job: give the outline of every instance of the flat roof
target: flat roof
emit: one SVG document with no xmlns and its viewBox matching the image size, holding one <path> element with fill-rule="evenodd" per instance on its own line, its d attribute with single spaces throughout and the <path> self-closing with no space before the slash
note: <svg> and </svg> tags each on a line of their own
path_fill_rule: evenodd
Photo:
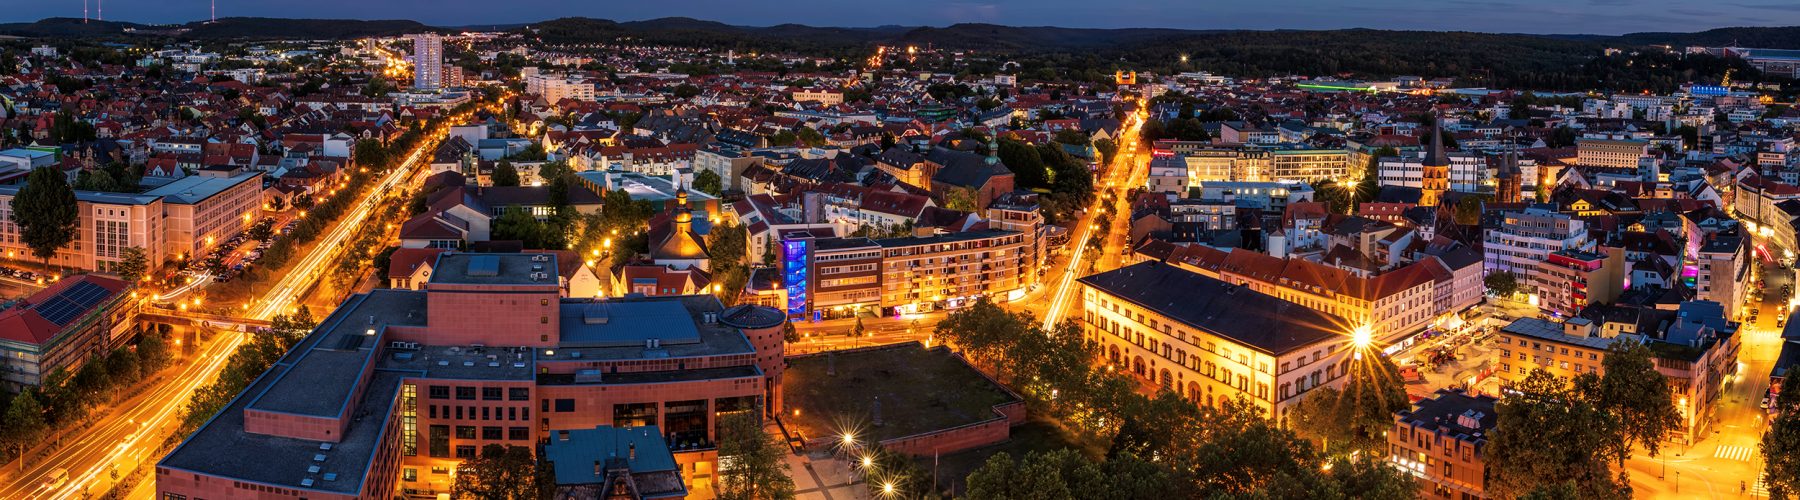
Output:
<svg viewBox="0 0 1800 500">
<path fill-rule="evenodd" d="M 595 473 L 595 468 L 588 465 L 594 462 L 615 459 L 625 459 L 631 472 L 636 473 L 678 470 L 678 466 L 656 425 L 627 428 L 620 428 L 602 425 L 592 429 L 577 429 L 551 432 L 543 448 L 546 460 L 563 465 L 555 468 L 555 483 L 560 484 L 577 484 L 598 483 L 605 478 Z"/>
<path fill-rule="evenodd" d="M 433 271 L 428 283 L 437 284 L 513 285 L 558 285 L 558 269 L 555 255 L 550 253 L 478 253 L 446 252 L 438 255 L 432 267 Z M 543 278 L 532 278 L 533 273 L 544 273 Z"/>
<path fill-rule="evenodd" d="M 358 495 L 386 427 L 380 422 L 366 421 L 351 424 L 338 442 L 325 449 L 327 442 L 250 433 L 244 430 L 245 410 L 253 395 L 267 389 L 276 379 L 267 372 L 160 462 L 157 466 L 279 487 L 349 495 Z M 371 376 L 359 407 L 380 418 L 390 415 L 402 380 L 408 374 L 377 369 Z M 301 485 L 307 479 L 313 480 L 311 486 Z M 325 480 L 328 473 L 335 479 Z"/>
<path fill-rule="evenodd" d="M 424 325 L 426 305 L 425 294 L 409 290 L 380 289 L 352 298 L 326 318 L 269 370 L 270 385 L 263 392 L 255 393 L 249 407 L 256 410 L 332 418 L 340 414 L 353 393 L 364 367 L 373 362 L 388 325 Z"/>
<path fill-rule="evenodd" d="M 959 232 L 921 237 L 906 237 L 882 239 L 873 241 L 876 245 L 886 248 L 960 242 L 965 241 L 999 237 L 1003 236 L 1021 234 L 1017 231 L 992 229 Z"/>
<path fill-rule="evenodd" d="M 1537 318 L 1517 318 L 1500 331 L 1520 335 L 1546 341 L 1556 342 L 1602 350 L 1606 349 L 1620 337 L 1609 338 L 1568 335 L 1564 333 L 1563 324 Z"/>
<path fill-rule="evenodd" d="M 160 196 L 169 202 L 184 204 L 194 204 L 202 202 L 222 192 L 249 181 L 258 180 L 263 174 L 259 172 L 246 172 L 227 177 L 220 177 L 201 175 L 190 175 L 146 191 L 141 194 L 151 196 Z"/>
<path fill-rule="evenodd" d="M 1151 261 L 1080 278 L 1081 283 L 1194 328 L 1276 355 L 1332 340 L 1348 342 L 1351 325 L 1347 320 L 1240 286 L 1157 261 Z"/>
<path fill-rule="evenodd" d="M 541 361 L 603 360 L 676 358 L 713 356 L 755 353 L 754 349 L 740 329 L 720 321 L 705 322 L 709 313 L 724 316 L 725 309 L 715 296 L 708 294 L 670 297 L 642 297 L 599 299 L 564 299 L 559 310 L 561 329 L 558 347 L 551 351 L 539 350 L 536 358 Z M 591 304 L 605 304 L 610 317 L 607 323 L 588 323 L 584 317 Z M 645 339 L 661 338 L 658 348 L 646 349 Z M 652 314 L 655 319 L 629 317 L 638 314 Z"/>
<path fill-rule="evenodd" d="M 585 302 L 565 302 L 560 305 L 561 327 L 561 345 L 565 347 L 610 347 L 643 346 L 652 338 L 665 345 L 670 345 L 701 342 L 699 332 L 688 311 L 681 303 L 672 301 L 610 301 L 596 300 Z"/>
</svg>

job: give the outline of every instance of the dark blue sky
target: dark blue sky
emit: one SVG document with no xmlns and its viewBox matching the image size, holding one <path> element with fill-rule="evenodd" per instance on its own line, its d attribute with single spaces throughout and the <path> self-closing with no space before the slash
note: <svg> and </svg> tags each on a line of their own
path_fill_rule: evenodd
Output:
<svg viewBox="0 0 1800 500">
<path fill-rule="evenodd" d="M 465 0 L 218 0 L 218 15 L 315 18 L 412 19 L 435 25 L 531 22 L 569 15 L 625 20 L 684 16 L 744 25 L 769 25 L 789 22 L 822 26 L 945 25 L 961 22 L 986 22 L 1019 26 L 1221 28 L 1262 29 L 1325 29 L 1359 27 L 1390 29 L 1460 30 L 1494 32 L 1614 34 L 1641 31 L 1694 31 L 1727 26 L 1800 26 L 1800 0 L 1127 0 Z M 171 24 L 206 18 L 210 0 L 113 0 L 106 3 L 106 19 Z M 28 21 L 46 17 L 80 17 L 83 0 L 3 0 L 0 21 Z"/>
</svg>

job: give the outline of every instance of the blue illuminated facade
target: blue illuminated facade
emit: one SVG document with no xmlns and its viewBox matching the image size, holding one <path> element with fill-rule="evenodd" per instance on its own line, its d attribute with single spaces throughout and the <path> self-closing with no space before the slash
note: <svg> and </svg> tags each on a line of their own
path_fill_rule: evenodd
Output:
<svg viewBox="0 0 1800 500">
<path fill-rule="evenodd" d="M 790 317 L 806 314 L 809 302 L 807 294 L 808 286 L 808 270 L 809 246 L 812 240 L 806 239 L 783 240 L 783 283 L 788 295 L 787 310 Z"/>
</svg>

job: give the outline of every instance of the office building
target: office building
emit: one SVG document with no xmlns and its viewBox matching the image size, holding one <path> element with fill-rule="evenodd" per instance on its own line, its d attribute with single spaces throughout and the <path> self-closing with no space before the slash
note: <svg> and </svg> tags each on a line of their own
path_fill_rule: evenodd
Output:
<svg viewBox="0 0 1800 500">
<path fill-rule="evenodd" d="M 415 90 L 438 90 L 444 88 L 443 69 L 443 41 L 441 35 L 433 33 L 424 33 L 410 36 L 414 41 L 413 52 L 414 86 Z"/>
<path fill-rule="evenodd" d="M 261 213 L 263 173 L 247 172 L 223 177 L 196 175 L 177 179 L 139 194 L 76 191 L 79 222 L 75 239 L 59 249 L 49 260 L 49 265 L 105 272 L 115 272 L 126 248 L 138 247 L 153 266 L 168 260 L 202 255 L 250 226 Z M 22 186 L 0 186 L 0 250 L 12 259 L 36 259 L 21 238 L 19 226 L 11 220 L 11 202 Z"/>
<path fill-rule="evenodd" d="M 1744 238 L 1737 234 L 1718 234 L 1702 243 L 1697 254 L 1693 289 L 1697 300 L 1709 300 L 1722 304 L 1729 319 L 1743 316 L 1746 296 L 1751 287 L 1750 276 L 1754 263 L 1750 254 L 1750 245 L 1745 244 Z"/>
<path fill-rule="evenodd" d="M 1548 208 L 1536 206 L 1504 213 L 1501 223 L 1496 227 L 1487 229 L 1483 248 L 1486 273 L 1507 272 L 1523 277 L 1533 272 L 1541 262 L 1547 260 L 1550 253 L 1563 250 L 1594 251 L 1595 243 L 1589 239 L 1585 222 L 1572 216 L 1554 211 Z"/>
<path fill-rule="evenodd" d="M 383 289 L 350 297 L 286 355 L 156 465 L 157 498 L 384 498 L 448 494 L 457 467 L 488 443 L 529 447 L 561 436 L 556 431 L 611 427 L 653 431 L 669 449 L 687 490 L 711 488 L 717 473 L 717 425 L 720 414 L 781 408 L 782 314 L 756 305 L 725 308 L 711 294 L 605 300 L 560 298 L 554 254 L 484 254 L 442 253 L 422 291 Z"/>
<path fill-rule="evenodd" d="M 131 284 L 99 275 L 78 275 L 59 281 L 0 312 L 0 389 L 15 392 L 40 385 L 45 377 L 59 370 L 72 374 L 93 357 L 124 345 L 138 332 L 136 318 L 138 302 L 133 296 Z"/>
<path fill-rule="evenodd" d="M 820 238 L 810 231 L 796 230 L 784 234 L 780 247 L 783 275 L 791 280 L 786 282 L 788 303 L 786 308 L 789 317 L 811 317 L 815 318 L 846 317 L 866 309 L 873 310 L 881 307 L 882 247 L 868 238 Z"/>
<path fill-rule="evenodd" d="M 1082 329 L 1086 338 L 1101 345 L 1103 362 L 1158 387 L 1173 391 L 1198 404 L 1215 405 L 1240 397 L 1248 398 L 1273 419 L 1282 417 L 1312 388 L 1341 385 L 1350 367 L 1352 324 L 1347 320 L 1231 283 L 1157 261 L 1150 261 L 1079 278 L 1082 307 Z"/>
<path fill-rule="evenodd" d="M 1622 292 L 1628 267 L 1622 247 L 1597 247 L 1596 251 L 1562 250 L 1552 252 L 1527 273 L 1520 275 L 1518 281 L 1529 293 L 1528 301 L 1544 310 L 1552 311 L 1565 316 L 1574 315 L 1591 304 L 1611 303 L 1617 300 Z"/>
<path fill-rule="evenodd" d="M 544 459 L 554 471 L 555 498 L 562 500 L 658 500 L 686 498 L 688 494 L 677 461 L 655 426 L 624 428 L 601 425 L 591 429 L 560 430 L 553 433 L 544 445 Z"/>
</svg>

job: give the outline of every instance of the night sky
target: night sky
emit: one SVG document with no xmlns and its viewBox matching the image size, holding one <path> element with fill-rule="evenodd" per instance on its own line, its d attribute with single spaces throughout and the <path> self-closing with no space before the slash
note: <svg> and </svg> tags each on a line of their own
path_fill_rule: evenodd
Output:
<svg viewBox="0 0 1800 500">
<path fill-rule="evenodd" d="M 411 19 L 438 26 L 531 22 L 568 16 L 631 20 L 683 16 L 743 25 L 798 23 L 818 26 L 945 25 L 963 22 L 983 22 L 1018 26 L 1115 27 L 1158 27 L 1204 29 L 1328 29 L 1360 27 L 1386 29 L 1456 30 L 1492 32 L 1614 34 L 1643 31 L 1696 31 L 1725 26 L 1800 26 L 1800 0 L 1078 0 L 660 0 L 218 0 L 218 15 L 313 18 Z M 151 23 L 176 23 L 207 18 L 209 0 L 110 0 L 106 6 L 106 19 Z M 80 17 L 83 0 L 0 0 L 0 21 L 31 21 L 46 17 Z"/>
</svg>

